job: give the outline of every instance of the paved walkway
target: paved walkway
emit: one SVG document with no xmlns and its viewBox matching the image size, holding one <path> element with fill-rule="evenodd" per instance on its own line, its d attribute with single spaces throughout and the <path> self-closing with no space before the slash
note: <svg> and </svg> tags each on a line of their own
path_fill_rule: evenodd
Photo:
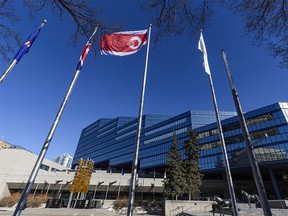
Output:
<svg viewBox="0 0 288 216">
<path fill-rule="evenodd" d="M 26 216 L 76 216 L 119 216 L 119 214 L 117 213 L 112 212 L 105 209 L 72 209 L 62 208 L 58 209 L 54 208 L 26 208 L 25 210 L 21 212 L 21 215 Z M 14 212 L 14 209 L 8 209 L 0 208 L 0 216 L 12 216 Z"/>
<path fill-rule="evenodd" d="M 106 209 L 75 209 L 59 208 L 61 209 L 55 208 L 27 208 L 23 211 L 22 211 L 21 215 L 26 216 L 120 216 L 120 214 L 113 212 L 109 211 Z M 258 209 L 253 208 L 251 209 L 243 209 L 239 212 L 239 216 L 262 216 L 264 215 L 262 210 L 258 208 Z M 272 213 L 273 216 L 288 216 L 288 209 L 271 209 Z M 0 208 L 0 216 L 12 216 L 14 212 L 14 208 Z M 210 212 L 195 213 L 191 212 L 187 212 L 187 216 L 211 216 L 214 214 Z M 138 215 L 148 215 L 146 214 L 134 214 L 135 216 Z M 219 213 L 215 213 L 215 216 L 219 216 Z M 233 215 L 231 214 L 225 213 L 225 215 Z"/>
<path fill-rule="evenodd" d="M 243 209 L 239 211 L 238 215 L 241 216 L 264 216 L 262 209 L 259 209 L 254 208 L 250 209 Z M 273 216 L 288 216 L 288 209 L 271 209 L 272 215 Z M 204 212 L 200 213 L 186 212 L 188 213 L 187 216 L 211 216 L 214 214 L 211 212 Z M 232 213 L 225 212 L 225 215 L 232 215 Z M 219 216 L 220 215 L 219 213 L 215 213 L 215 216 Z"/>
</svg>

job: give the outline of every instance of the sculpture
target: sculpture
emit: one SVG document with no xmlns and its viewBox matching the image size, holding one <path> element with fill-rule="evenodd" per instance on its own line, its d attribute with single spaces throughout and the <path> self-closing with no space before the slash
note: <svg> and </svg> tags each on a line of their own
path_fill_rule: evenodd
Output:
<svg viewBox="0 0 288 216">
<path fill-rule="evenodd" d="M 223 208 L 225 207 L 229 207 L 230 211 L 232 207 L 232 205 L 231 200 L 226 200 L 221 198 L 217 196 L 212 196 L 212 201 L 216 201 L 217 202 L 212 204 L 213 216 L 214 214 L 216 209 L 220 210 L 219 211 L 220 215 L 221 216 L 222 213 L 224 216 Z"/>
<path fill-rule="evenodd" d="M 248 203 L 250 209 L 251 207 L 251 202 L 255 202 L 256 206 L 256 208 L 261 205 L 260 204 L 259 196 L 256 194 L 249 194 L 243 190 L 241 190 L 241 194 L 243 199 Z"/>
</svg>

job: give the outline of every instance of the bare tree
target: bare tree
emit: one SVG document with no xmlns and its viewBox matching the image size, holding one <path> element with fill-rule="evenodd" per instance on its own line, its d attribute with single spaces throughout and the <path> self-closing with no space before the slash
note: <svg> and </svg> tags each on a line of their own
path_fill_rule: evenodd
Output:
<svg viewBox="0 0 288 216">
<path fill-rule="evenodd" d="M 250 34 L 253 38 L 252 43 L 256 45 L 262 45 L 266 46 L 267 51 L 275 57 L 281 57 L 281 66 L 288 67 L 288 5 L 288 0 L 236 0 L 232 1 L 228 0 L 216 0 L 212 1 L 206 0 L 202 1 L 180 0 L 147 0 L 143 7 L 153 12 L 156 15 L 152 18 L 152 22 L 158 29 L 156 41 L 162 37 L 171 34 L 178 35 L 187 33 L 191 36 L 199 36 L 199 29 L 207 26 L 207 22 L 213 13 L 214 4 L 220 4 L 227 7 L 232 11 L 242 17 L 245 23 L 245 27 L 244 32 L 249 36 Z"/>
<path fill-rule="evenodd" d="M 142 4 L 142 8 L 153 12 L 156 15 L 152 19 L 152 23 L 156 26 L 157 30 L 156 41 L 157 41 L 161 38 L 165 37 L 170 34 L 175 35 L 181 35 L 185 34 L 192 37 L 199 36 L 200 29 L 204 28 L 207 21 L 209 17 L 213 14 L 213 9 L 209 6 L 213 3 L 208 0 L 204 0 L 203 2 L 187 0 L 148 0 Z M 217 0 L 212 2 L 218 2 Z"/>
<path fill-rule="evenodd" d="M 257 45 L 265 45 L 268 51 L 275 57 L 281 57 L 281 66 L 288 67 L 288 21 L 287 23 L 288 0 L 236 0 L 232 1 L 228 0 L 205 0 L 201 1 L 181 0 L 146 0 L 139 3 L 142 7 L 152 13 L 151 21 L 157 30 L 156 41 L 170 35 L 188 35 L 188 37 L 199 37 L 199 29 L 205 28 L 210 18 L 214 12 L 214 5 L 219 4 L 224 5 L 237 14 L 243 17 L 245 24 L 245 34 L 253 36 L 253 43 Z M 89 4 L 89 0 L 23 0 L 25 6 L 26 6 L 31 17 L 49 9 L 51 13 L 62 18 L 69 15 L 75 23 L 75 31 L 71 37 L 71 41 L 74 46 L 82 36 L 88 37 L 98 23 L 100 31 L 107 33 L 114 31 L 120 30 L 122 26 L 118 23 L 112 24 L 105 20 L 100 7 L 96 7 L 97 1 Z M 11 28 L 19 19 L 14 12 L 15 6 L 18 2 L 11 0 L 0 0 L 0 13 L 1 17 L 0 26 L 0 54 L 6 61 L 9 57 L 14 52 L 15 44 L 20 44 L 20 34 Z M 93 44 L 95 50 L 97 43 Z"/>
<path fill-rule="evenodd" d="M 61 19 L 66 16 L 70 16 L 75 24 L 75 30 L 71 37 L 71 41 L 73 45 L 77 44 L 80 38 L 84 36 L 88 39 L 97 24 L 101 33 L 108 33 L 119 30 L 122 26 L 118 23 L 114 23 L 112 24 L 107 21 L 102 14 L 101 8 L 97 7 L 97 8 L 90 4 L 88 0 L 23 0 L 24 5 L 27 9 L 27 14 L 29 14 L 32 20 L 35 16 L 42 17 L 41 13 L 48 10 L 54 15 L 59 17 Z M 3 59 L 8 60 L 10 54 L 15 52 L 15 41 L 19 46 L 20 42 L 19 33 L 15 31 L 12 27 L 19 18 L 15 13 L 15 6 L 20 3 L 12 0 L 11 0 L 0 0 L 0 15 L 8 20 L 8 22 L 0 22 L 0 29 L 1 27 L 0 37 L 3 39 L 0 43 L 0 55 L 2 55 Z M 98 44 L 94 41 L 93 48 L 96 49 Z M 93 40 L 96 40 L 95 36 Z"/>
<path fill-rule="evenodd" d="M 1 19 L 0 26 L 0 42 L 1 40 L 0 47 L 0 54 L 4 60 L 9 60 L 9 56 L 13 53 L 14 49 L 13 50 L 14 46 L 11 44 L 16 44 L 20 45 L 20 33 L 15 31 L 13 28 L 14 24 L 20 19 L 15 15 L 14 11 L 15 9 L 14 5 L 13 0 L 0 0 L 0 15 Z"/>
<path fill-rule="evenodd" d="M 97 24 L 101 33 L 109 33 L 119 30 L 122 26 L 118 23 L 112 23 L 105 20 L 101 7 L 95 7 L 95 4 L 90 4 L 90 0 L 28 0 L 24 0 L 24 3 L 30 13 L 30 17 L 34 17 L 35 14 L 38 15 L 44 10 L 50 10 L 51 14 L 58 16 L 62 19 L 62 18 L 66 16 L 70 16 L 75 24 L 76 27 L 74 32 L 71 36 L 71 41 L 74 46 L 78 41 L 84 36 L 88 39 Z M 95 50 L 97 47 L 97 43 L 95 43 L 96 37 L 94 37 L 94 43 L 92 43 Z"/>
<path fill-rule="evenodd" d="M 266 44 L 268 51 L 275 57 L 281 57 L 281 66 L 288 67 L 288 0 L 257 0 L 253 1 L 249 0 L 239 0 L 235 1 L 228 2 L 228 6 L 236 13 L 240 14 L 244 18 L 245 24 L 245 32 L 250 35 L 253 35 L 253 44 L 259 45 Z"/>
</svg>

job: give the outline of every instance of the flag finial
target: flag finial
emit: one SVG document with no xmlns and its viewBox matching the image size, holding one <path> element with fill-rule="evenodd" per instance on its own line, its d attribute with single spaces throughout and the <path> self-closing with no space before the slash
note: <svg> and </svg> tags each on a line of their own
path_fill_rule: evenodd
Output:
<svg viewBox="0 0 288 216">
<path fill-rule="evenodd" d="M 47 22 L 46 18 L 45 20 L 44 18 L 39 28 L 42 28 Z"/>
</svg>

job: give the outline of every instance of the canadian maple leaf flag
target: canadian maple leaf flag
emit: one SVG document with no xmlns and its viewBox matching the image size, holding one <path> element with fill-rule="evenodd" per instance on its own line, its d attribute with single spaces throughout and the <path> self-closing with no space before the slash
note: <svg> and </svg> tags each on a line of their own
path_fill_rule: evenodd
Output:
<svg viewBox="0 0 288 216">
<path fill-rule="evenodd" d="M 110 34 L 106 34 L 101 36 L 101 54 L 103 55 L 107 55 L 124 56 L 133 54 L 137 52 L 142 46 L 143 45 L 147 43 L 147 30 L 138 30 L 140 31 L 135 31 L 117 32 Z"/>
</svg>

